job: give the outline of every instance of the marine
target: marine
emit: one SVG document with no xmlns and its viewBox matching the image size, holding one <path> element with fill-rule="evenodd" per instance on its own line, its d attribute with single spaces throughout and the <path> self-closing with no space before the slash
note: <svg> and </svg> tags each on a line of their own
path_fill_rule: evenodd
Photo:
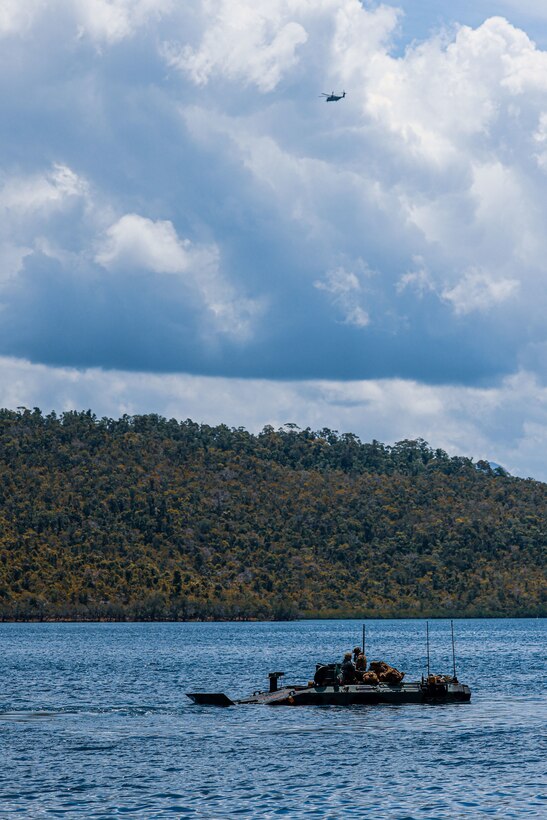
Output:
<svg viewBox="0 0 547 820">
<path fill-rule="evenodd" d="M 366 671 L 367 665 L 367 659 L 365 655 L 361 652 L 357 657 L 355 664 L 356 671 L 363 673 Z"/>
<path fill-rule="evenodd" d="M 352 652 L 348 652 L 344 654 L 344 659 L 341 666 L 341 680 L 342 684 L 353 684 L 356 680 L 356 674 L 355 667 L 352 661 Z"/>
<path fill-rule="evenodd" d="M 353 661 L 355 668 L 355 679 L 358 681 L 362 681 L 364 673 L 366 672 L 367 660 L 360 646 L 356 646 L 353 650 Z"/>
</svg>

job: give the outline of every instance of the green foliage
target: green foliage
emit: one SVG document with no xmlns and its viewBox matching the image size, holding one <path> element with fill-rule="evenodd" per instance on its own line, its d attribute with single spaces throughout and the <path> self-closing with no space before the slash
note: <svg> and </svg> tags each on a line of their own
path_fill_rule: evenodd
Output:
<svg viewBox="0 0 547 820">
<path fill-rule="evenodd" d="M 391 447 L 376 441 L 364 444 L 355 436 L 325 429 L 317 432 L 288 425 L 277 431 L 267 426 L 257 437 L 243 429 L 168 420 L 155 415 L 98 419 L 89 411 L 44 416 L 37 410 L 0 411 L 0 619 L 231 619 L 312 617 L 483 616 L 541 615 L 545 613 L 544 567 L 546 538 L 547 484 L 510 477 L 504 471 L 431 449 L 423 440 L 399 442 Z"/>
</svg>

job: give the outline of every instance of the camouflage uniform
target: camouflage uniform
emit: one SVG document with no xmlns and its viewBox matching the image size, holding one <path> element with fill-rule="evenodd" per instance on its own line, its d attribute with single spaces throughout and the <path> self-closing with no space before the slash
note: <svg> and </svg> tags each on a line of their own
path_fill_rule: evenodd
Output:
<svg viewBox="0 0 547 820">
<path fill-rule="evenodd" d="M 351 659 L 351 653 L 346 653 L 341 667 L 342 679 L 342 684 L 350 684 L 355 682 L 356 675 L 355 674 L 355 667 Z"/>
<path fill-rule="evenodd" d="M 355 663 L 355 667 L 357 671 L 361 671 L 362 672 L 366 671 L 367 664 L 367 660 L 365 655 L 361 653 L 358 656 Z"/>
</svg>

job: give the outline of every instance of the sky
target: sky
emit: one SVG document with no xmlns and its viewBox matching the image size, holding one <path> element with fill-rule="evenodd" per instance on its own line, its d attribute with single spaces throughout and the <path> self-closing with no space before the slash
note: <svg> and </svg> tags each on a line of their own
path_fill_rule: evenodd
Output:
<svg viewBox="0 0 547 820">
<path fill-rule="evenodd" d="M 151 412 L 171 417 L 259 430 L 266 424 L 335 429 L 386 442 L 421 437 L 450 453 L 495 461 L 516 475 L 547 481 L 547 230 L 547 6 L 543 0 L 388 0 L 384 4 L 352 0 L 17 0 L 1 0 L 0 21 L 0 407 L 39 406 L 44 412 L 91 408 L 99 417 Z M 320 93 L 346 90 L 345 100 L 326 104 Z"/>
</svg>

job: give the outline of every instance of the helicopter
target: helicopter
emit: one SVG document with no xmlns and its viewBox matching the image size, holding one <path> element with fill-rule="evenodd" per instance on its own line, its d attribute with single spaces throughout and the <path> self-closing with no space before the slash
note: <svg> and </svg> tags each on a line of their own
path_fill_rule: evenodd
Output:
<svg viewBox="0 0 547 820">
<path fill-rule="evenodd" d="M 333 90 L 330 95 L 325 93 L 321 93 L 320 97 L 326 97 L 325 102 L 337 101 L 344 98 L 346 96 L 346 92 L 344 90 L 341 95 L 336 95 Z"/>
</svg>

